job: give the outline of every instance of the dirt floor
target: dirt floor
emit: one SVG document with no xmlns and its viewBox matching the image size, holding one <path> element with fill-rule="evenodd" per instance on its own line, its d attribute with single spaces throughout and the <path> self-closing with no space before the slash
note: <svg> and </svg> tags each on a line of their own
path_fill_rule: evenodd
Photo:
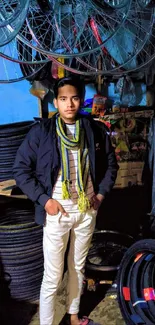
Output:
<svg viewBox="0 0 155 325">
<path fill-rule="evenodd" d="M 95 292 L 85 290 L 81 298 L 80 314 L 88 316 L 92 319 L 102 325 L 126 325 L 122 317 L 118 306 L 117 299 L 116 295 L 109 295 L 108 286 L 100 285 Z M 1 325 L 39 325 L 39 306 L 38 302 L 21 302 L 9 301 L 1 304 L 0 311 L 0 319 L 2 320 Z M 65 291 L 66 275 L 57 294 L 56 309 L 56 314 L 55 321 L 54 325 L 59 325 L 62 319 L 65 314 Z"/>
</svg>

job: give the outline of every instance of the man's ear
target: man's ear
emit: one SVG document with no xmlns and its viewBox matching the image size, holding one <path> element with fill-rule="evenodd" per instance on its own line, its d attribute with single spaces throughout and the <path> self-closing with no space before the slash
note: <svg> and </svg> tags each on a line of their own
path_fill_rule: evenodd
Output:
<svg viewBox="0 0 155 325">
<path fill-rule="evenodd" d="M 55 97 L 53 100 L 53 105 L 54 103 L 55 108 L 59 108 L 57 106 L 57 99 Z"/>
</svg>

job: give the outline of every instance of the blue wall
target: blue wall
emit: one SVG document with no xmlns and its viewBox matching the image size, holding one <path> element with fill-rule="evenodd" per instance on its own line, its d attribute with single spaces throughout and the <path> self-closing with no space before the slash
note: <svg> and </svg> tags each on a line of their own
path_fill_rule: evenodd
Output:
<svg viewBox="0 0 155 325">
<path fill-rule="evenodd" d="M 31 87 L 30 83 L 25 80 L 20 82 L 8 84 L 0 84 L 0 124 L 4 124 L 18 122 L 22 121 L 31 120 L 35 117 L 39 117 L 38 99 L 32 95 L 30 94 L 29 90 Z"/>
</svg>

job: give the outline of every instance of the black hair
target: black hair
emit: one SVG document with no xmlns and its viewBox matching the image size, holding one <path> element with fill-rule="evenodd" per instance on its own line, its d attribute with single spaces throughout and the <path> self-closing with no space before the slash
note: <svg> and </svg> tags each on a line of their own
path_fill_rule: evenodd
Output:
<svg viewBox="0 0 155 325">
<path fill-rule="evenodd" d="M 65 86 L 65 85 L 69 85 L 73 86 L 77 89 L 78 93 L 78 97 L 79 95 L 80 99 L 84 99 L 85 95 L 85 87 L 84 82 L 80 79 L 76 77 L 72 77 L 73 76 L 69 77 L 63 78 L 57 80 L 55 83 L 53 88 L 54 96 L 56 99 L 58 96 L 58 92 L 59 88 Z"/>
</svg>

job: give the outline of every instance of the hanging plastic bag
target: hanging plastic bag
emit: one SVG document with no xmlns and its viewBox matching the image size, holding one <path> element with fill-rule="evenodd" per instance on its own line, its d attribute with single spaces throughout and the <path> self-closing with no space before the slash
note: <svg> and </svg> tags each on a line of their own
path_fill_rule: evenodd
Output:
<svg viewBox="0 0 155 325">
<path fill-rule="evenodd" d="M 124 106 L 134 106 L 136 102 L 136 96 L 135 87 L 130 77 L 128 76 L 124 76 L 126 77 L 121 77 L 118 81 L 115 88 L 115 92 L 120 94 L 120 104 Z"/>
</svg>

